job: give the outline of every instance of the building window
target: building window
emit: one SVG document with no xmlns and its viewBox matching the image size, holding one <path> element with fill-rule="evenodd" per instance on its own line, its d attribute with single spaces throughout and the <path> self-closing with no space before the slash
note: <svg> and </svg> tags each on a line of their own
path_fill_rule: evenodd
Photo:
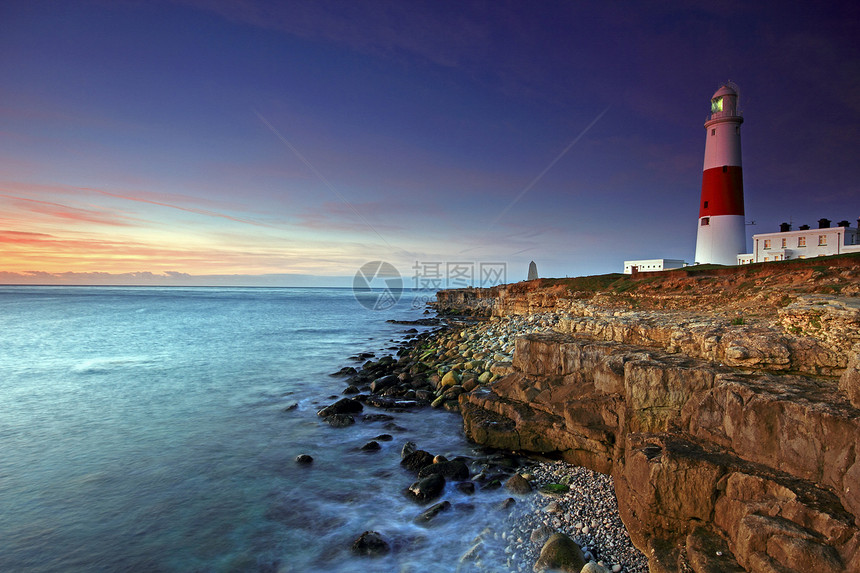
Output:
<svg viewBox="0 0 860 573">
<path fill-rule="evenodd" d="M 819 235 L 818 240 L 818 245 L 821 246 L 826 246 L 827 244 L 827 235 Z"/>
<path fill-rule="evenodd" d="M 765 239 L 764 242 L 764 249 L 770 249 L 771 247 L 771 240 L 769 239 Z"/>
<path fill-rule="evenodd" d="M 708 201 L 704 201 L 704 208 L 707 209 L 709 204 L 709 202 Z"/>
<path fill-rule="evenodd" d="M 797 247 L 806 247 L 806 237 L 798 237 Z"/>
<path fill-rule="evenodd" d="M 781 241 L 781 248 L 786 248 L 787 244 L 787 239 L 783 238 Z"/>
<path fill-rule="evenodd" d="M 711 135 L 714 136 L 716 131 L 717 130 L 713 129 L 711 131 Z"/>
<path fill-rule="evenodd" d="M 724 165 L 722 168 L 723 173 L 726 173 L 727 171 L 727 166 Z"/>
<path fill-rule="evenodd" d="M 701 220 L 701 226 L 708 226 L 709 224 L 709 217 L 703 217 Z"/>
<path fill-rule="evenodd" d="M 736 134 L 739 135 L 740 133 L 740 127 L 738 126 L 736 126 Z"/>
</svg>

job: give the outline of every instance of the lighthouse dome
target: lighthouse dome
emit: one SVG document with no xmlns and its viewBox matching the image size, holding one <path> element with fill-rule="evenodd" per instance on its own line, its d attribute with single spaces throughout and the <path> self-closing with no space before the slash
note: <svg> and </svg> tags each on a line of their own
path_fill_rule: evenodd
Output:
<svg viewBox="0 0 860 573">
<path fill-rule="evenodd" d="M 733 89 L 727 85 L 723 85 L 720 89 L 715 92 L 711 99 L 714 99 L 720 97 L 729 95 L 737 97 L 737 92 Z"/>
<path fill-rule="evenodd" d="M 737 109 L 738 94 L 736 90 L 728 85 L 724 85 L 715 92 L 711 99 L 711 119 L 715 119 L 719 117 L 735 116 L 739 116 Z"/>
</svg>

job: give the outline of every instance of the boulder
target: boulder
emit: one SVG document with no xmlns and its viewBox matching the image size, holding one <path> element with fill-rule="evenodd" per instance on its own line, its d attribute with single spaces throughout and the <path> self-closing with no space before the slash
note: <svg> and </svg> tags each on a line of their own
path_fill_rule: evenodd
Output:
<svg viewBox="0 0 860 573">
<path fill-rule="evenodd" d="M 359 448 L 363 451 L 377 451 L 381 449 L 381 445 L 375 440 L 371 440 Z"/>
<path fill-rule="evenodd" d="M 360 413 L 363 409 L 363 405 L 356 400 L 349 398 L 342 398 L 336 402 L 319 410 L 317 413 L 320 417 L 326 417 L 338 414 L 347 414 Z"/>
<path fill-rule="evenodd" d="M 583 554 L 579 546 L 567 536 L 561 533 L 554 533 L 547 539 L 542 548 L 538 559 L 533 568 L 536 573 L 550 570 L 566 573 L 579 573 L 586 564 Z"/>
<path fill-rule="evenodd" d="M 454 370 L 450 370 L 443 376 L 439 384 L 444 387 L 449 386 L 458 385 L 460 382 L 460 377 L 458 373 Z"/>
<path fill-rule="evenodd" d="M 394 375 L 388 375 L 375 379 L 370 385 L 370 391 L 374 393 L 379 393 L 386 389 L 397 385 L 400 381 L 398 377 Z"/>
<path fill-rule="evenodd" d="M 434 474 L 439 474 L 446 478 L 457 480 L 464 480 L 468 479 L 470 474 L 468 466 L 463 461 L 443 461 L 438 463 L 434 463 L 425 466 L 419 470 L 418 477 L 425 477 Z"/>
<path fill-rule="evenodd" d="M 337 428 L 346 427 L 351 425 L 355 423 L 355 419 L 351 415 L 345 414 L 335 414 L 325 417 L 324 420 L 331 426 Z"/>
<path fill-rule="evenodd" d="M 581 569 L 580 573 L 611 573 L 610 569 L 605 568 L 594 561 L 590 561 Z"/>
<path fill-rule="evenodd" d="M 421 503 L 428 502 L 436 498 L 443 492 L 445 485 L 445 478 L 438 474 L 434 474 L 417 481 L 410 486 L 407 491 L 408 496 L 414 500 Z"/>
<path fill-rule="evenodd" d="M 410 454 L 414 452 L 418 449 L 416 443 L 412 441 L 406 441 L 402 447 L 401 452 L 401 459 L 405 458 Z"/>
<path fill-rule="evenodd" d="M 390 551 L 390 546 L 382 537 L 378 532 L 372 531 L 365 531 L 354 541 L 351 547 L 353 553 L 363 556 L 377 556 L 385 554 Z"/>
<path fill-rule="evenodd" d="M 382 395 L 369 395 L 362 398 L 368 405 L 383 409 L 407 409 L 425 405 L 415 400 L 399 399 L 394 397 Z"/>
<path fill-rule="evenodd" d="M 342 368 L 338 371 L 329 375 L 334 377 L 343 376 L 349 376 L 357 374 L 357 370 L 354 367 L 348 366 Z"/>
<path fill-rule="evenodd" d="M 532 487 L 529 481 L 520 474 L 514 474 L 504 484 L 506 489 L 516 494 L 526 494 L 532 492 Z"/>
<path fill-rule="evenodd" d="M 465 494 L 470 495 L 474 494 L 475 490 L 475 486 L 474 482 L 468 481 L 464 481 L 458 483 L 455 485 L 456 489 Z"/>
<path fill-rule="evenodd" d="M 536 543 L 544 543 L 555 531 L 550 526 L 543 524 L 533 529 L 530 535 L 530 541 Z"/>
<path fill-rule="evenodd" d="M 505 510 L 509 509 L 516 504 L 516 499 L 509 497 L 504 500 L 500 502 L 497 506 L 499 510 Z"/>
<path fill-rule="evenodd" d="M 471 377 L 463 380 L 462 385 L 463 391 L 470 392 L 479 386 L 479 378 Z"/>
<path fill-rule="evenodd" d="M 307 454 L 301 454 L 297 456 L 296 455 L 295 462 L 302 465 L 306 465 L 311 464 L 313 461 L 313 457 Z"/>
<path fill-rule="evenodd" d="M 409 470 L 417 473 L 426 466 L 433 464 L 433 457 L 430 453 L 423 450 L 415 450 L 404 457 L 401 461 L 402 466 Z"/>
<path fill-rule="evenodd" d="M 451 503 L 447 501 L 442 501 L 432 506 L 414 519 L 414 523 L 421 525 L 429 525 L 432 520 L 441 513 L 448 510 L 451 506 Z"/>
</svg>

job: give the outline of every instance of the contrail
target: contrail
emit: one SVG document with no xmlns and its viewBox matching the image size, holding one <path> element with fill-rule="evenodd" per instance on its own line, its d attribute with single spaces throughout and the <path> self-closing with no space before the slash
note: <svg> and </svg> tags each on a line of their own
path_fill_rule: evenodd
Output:
<svg viewBox="0 0 860 573">
<path fill-rule="evenodd" d="M 489 225 L 491 227 L 495 226 L 514 205 L 543 178 L 543 177 L 560 159 L 566 155 L 569 151 L 609 110 L 611 106 L 608 106 L 590 123 L 583 130 L 568 146 L 557 155 L 539 175 L 532 180 L 530 184 L 523 189 L 502 211 Z"/>
<path fill-rule="evenodd" d="M 349 201 L 306 159 L 274 126 L 255 109 L 251 108 L 265 126 L 282 141 L 303 164 L 316 175 L 329 190 L 343 203 L 369 228 L 393 251 L 393 247 L 385 239 Z"/>
</svg>

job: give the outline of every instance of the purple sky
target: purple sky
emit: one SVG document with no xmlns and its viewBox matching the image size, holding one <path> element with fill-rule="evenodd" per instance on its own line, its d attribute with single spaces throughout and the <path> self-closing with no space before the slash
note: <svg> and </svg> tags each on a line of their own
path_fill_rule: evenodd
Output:
<svg viewBox="0 0 860 573">
<path fill-rule="evenodd" d="M 506 262 L 508 282 L 524 279 L 531 259 L 544 277 L 620 272 L 624 258 L 693 258 L 709 97 L 728 78 L 740 87 L 746 214 L 750 232 L 771 232 L 783 221 L 813 224 L 821 217 L 857 223 L 860 212 L 860 8 L 857 3 L 723 2 L 632 3 L 620 2 L 360 2 L 164 1 L 47 2 L 6 0 L 0 10 L 0 283 L 33 270 L 42 282 L 102 282 L 105 273 L 164 283 L 164 274 L 351 276 L 367 260 L 391 261 L 409 281 L 414 262 Z"/>
</svg>

